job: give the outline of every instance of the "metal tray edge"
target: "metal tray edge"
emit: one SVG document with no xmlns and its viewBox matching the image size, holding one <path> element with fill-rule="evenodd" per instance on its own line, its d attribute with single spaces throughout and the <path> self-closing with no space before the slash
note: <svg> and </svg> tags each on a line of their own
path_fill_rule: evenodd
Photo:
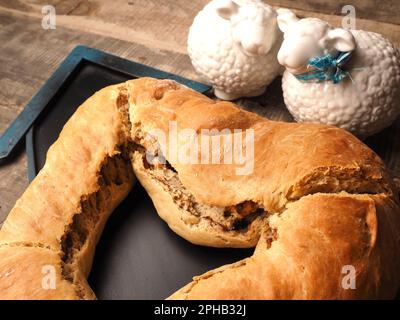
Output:
<svg viewBox="0 0 400 320">
<path fill-rule="evenodd" d="M 82 60 L 85 60 L 119 72 L 131 74 L 140 77 L 148 76 L 148 77 L 172 79 L 201 93 L 208 91 L 210 87 L 204 84 L 167 72 L 129 60 L 121 58 L 112 54 L 93 48 L 83 45 L 77 45 L 70 53 L 51 76 L 39 90 L 37 94 L 28 102 L 27 106 L 40 100 L 46 91 L 49 97 L 43 104 L 48 104 L 50 100 L 58 91 L 78 66 Z M 34 149 L 34 133 L 35 127 L 33 123 L 27 132 L 25 140 L 26 145 L 27 161 L 28 166 L 27 171 L 29 183 L 33 180 L 37 173 L 37 167 Z M 110 66 L 111 61 L 115 66 Z M 50 96 L 48 93 L 50 90 Z"/>
</svg>

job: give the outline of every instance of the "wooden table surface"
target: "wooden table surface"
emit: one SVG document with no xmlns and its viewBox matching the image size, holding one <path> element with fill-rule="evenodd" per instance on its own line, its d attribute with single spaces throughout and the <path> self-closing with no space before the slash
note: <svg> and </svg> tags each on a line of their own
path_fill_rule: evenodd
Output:
<svg viewBox="0 0 400 320">
<path fill-rule="evenodd" d="M 186 44 L 187 30 L 196 14 L 209 0 L 76 0 L 0 0 L 0 133 L 5 130 L 30 99 L 54 71 L 66 55 L 78 44 L 84 44 L 136 61 L 187 77 L 198 80 L 186 52 Z M 27 160 L 23 141 L 11 157 L 0 163 L 0 225 L 28 184 L 27 175 Z M 381 10 L 378 15 L 380 22 L 372 21 L 373 14 L 368 14 L 367 6 L 380 2 L 373 0 L 353 0 L 360 8 L 361 18 L 357 20 L 357 28 L 380 32 L 400 47 L 400 43 L 399 8 L 397 7 L 388 13 L 389 17 Z M 275 83 L 272 88 L 263 97 L 242 102 L 247 108 L 257 110 L 272 119 L 291 119 L 282 103 L 279 83 Z M 318 16 L 336 25 L 340 25 L 341 19 L 340 12 L 331 5 L 327 8 L 338 16 L 321 13 L 321 0 L 308 1 L 295 1 L 297 7 L 318 12 L 296 10 L 300 16 Z M 52 4 L 56 9 L 56 29 L 44 30 L 42 26 L 42 6 Z M 400 178 L 400 162 L 395 160 L 390 166 L 396 177 Z M 390 151 L 396 159 L 400 159 L 399 148 Z M 274 0 L 274 4 L 280 3 Z"/>
</svg>

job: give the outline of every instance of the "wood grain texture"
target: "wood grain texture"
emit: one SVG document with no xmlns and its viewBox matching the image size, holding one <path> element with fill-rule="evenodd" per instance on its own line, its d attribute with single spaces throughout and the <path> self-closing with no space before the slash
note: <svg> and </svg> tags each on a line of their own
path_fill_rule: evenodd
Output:
<svg viewBox="0 0 400 320">
<path fill-rule="evenodd" d="M 56 10 L 57 17 L 56 21 L 57 25 L 95 34 L 112 37 L 122 40 L 138 42 L 152 48 L 171 50 L 177 52 L 186 53 L 186 45 L 187 31 L 196 13 L 209 1 L 205 0 L 190 1 L 152 0 L 78 0 L 69 1 L 51 0 L 22 1 L 18 0 L 0 0 L 0 8 L 7 12 L 42 19 L 42 6 L 47 5 L 53 5 Z"/>
<path fill-rule="evenodd" d="M 391 23 L 399 25 L 400 23 L 400 2 L 397 0 L 350 0 L 352 1 L 344 0 L 336 0 L 332 1 L 322 0 L 268 0 L 267 2 L 272 5 L 284 7 L 304 10 L 332 15 L 341 15 L 342 7 L 346 5 L 351 5 L 355 7 L 357 19 L 358 18 L 377 21 Z"/>
<path fill-rule="evenodd" d="M 199 80 L 186 53 L 186 43 L 187 31 L 197 11 L 201 9 L 208 0 L 111 0 L 26 0 L 0 0 L 0 132 L 4 131 L 34 94 L 43 84 L 69 52 L 78 44 L 84 44 L 136 61 L 190 78 Z M 22 143 L 11 158 L 0 164 L 0 225 L 12 207 L 27 186 L 26 157 Z M 280 79 L 277 79 L 263 96 L 253 99 L 244 99 L 237 101 L 241 106 L 272 119 L 290 121 L 291 117 L 284 106 L 280 86 Z M 368 140 L 368 144 L 381 155 L 400 184 L 400 125 L 398 120 L 395 127 Z M 400 47 L 400 26 L 394 24 L 358 19 L 357 28 L 381 32 Z M 41 9 L 44 4 L 54 4 L 57 12 L 57 28 L 53 30 L 44 30 L 41 26 Z M 326 20 L 335 25 L 340 25 L 341 17 L 299 10 L 294 10 L 301 16 L 315 16 Z"/>
<path fill-rule="evenodd" d="M 186 54 L 186 45 L 187 31 L 196 13 L 210 0 L 197 0 L 193 1 L 181 0 L 35 0 L 26 1 L 20 0 L 0 0 L 0 10 L 11 13 L 42 19 L 41 9 L 45 5 L 54 5 L 57 15 L 57 25 L 77 30 L 114 38 L 126 41 L 134 41 L 152 48 L 164 49 Z M 357 12 L 370 12 L 370 15 L 358 15 L 356 28 L 378 32 L 400 46 L 400 34 L 398 25 L 391 23 L 391 19 L 382 19 L 378 22 L 375 18 L 375 11 L 370 9 L 377 0 L 328 1 L 320 0 L 303 0 L 299 1 L 281 0 L 267 1 L 277 7 L 286 5 L 298 9 L 296 12 L 302 16 L 315 16 L 324 19 L 337 26 L 341 25 L 342 18 L 341 11 L 333 8 L 342 7 L 343 2 L 356 3 Z M 379 1 L 378 9 L 399 19 L 400 2 L 397 0 Z M 394 4 L 389 6 L 387 2 Z M 332 12 L 336 15 L 327 14 Z"/>
</svg>

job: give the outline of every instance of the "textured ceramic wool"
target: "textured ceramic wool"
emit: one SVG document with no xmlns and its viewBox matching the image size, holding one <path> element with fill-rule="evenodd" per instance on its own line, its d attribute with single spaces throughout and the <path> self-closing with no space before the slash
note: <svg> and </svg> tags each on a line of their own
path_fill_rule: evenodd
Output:
<svg viewBox="0 0 400 320">
<path fill-rule="evenodd" d="M 353 82 L 348 78 L 337 84 L 327 81 L 316 83 L 299 82 L 290 71 L 285 71 L 282 84 L 285 102 L 288 109 L 295 119 L 300 122 L 319 122 L 334 125 L 348 130 L 362 138 L 371 135 L 390 125 L 400 113 L 400 58 L 399 51 L 388 41 L 379 34 L 360 30 L 352 30 L 357 46 L 345 68 L 350 71 Z"/>
<path fill-rule="evenodd" d="M 244 96 L 256 96 L 261 94 L 269 83 L 279 74 L 280 66 L 276 58 L 280 45 L 282 36 L 275 22 L 270 26 L 258 26 L 266 29 L 252 30 L 254 26 L 253 21 L 258 19 L 257 15 L 261 15 L 264 9 L 260 6 L 248 15 L 240 12 L 235 18 L 235 23 L 246 23 L 246 19 L 253 22 L 247 24 L 248 28 L 243 34 L 251 35 L 257 32 L 267 36 L 267 41 L 274 41 L 268 53 L 264 54 L 253 54 L 246 52 L 241 43 L 235 41 L 233 35 L 234 31 L 231 20 L 222 18 L 217 11 L 217 6 L 221 1 L 211 1 L 195 18 L 189 31 L 188 44 L 188 52 L 195 68 L 205 81 L 214 86 L 215 94 L 221 99 L 232 100 Z"/>
</svg>

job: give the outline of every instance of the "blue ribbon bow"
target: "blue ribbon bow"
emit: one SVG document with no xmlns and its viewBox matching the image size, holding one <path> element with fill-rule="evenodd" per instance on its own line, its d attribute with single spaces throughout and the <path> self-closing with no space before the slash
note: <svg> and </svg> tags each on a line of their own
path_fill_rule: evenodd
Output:
<svg viewBox="0 0 400 320">
<path fill-rule="evenodd" d="M 317 82 L 326 81 L 331 81 L 335 84 L 340 82 L 348 76 L 351 80 L 351 76 L 349 72 L 342 69 L 345 64 L 350 58 L 352 52 L 339 52 L 334 58 L 331 54 L 327 54 L 323 56 L 311 58 L 308 63 L 307 68 L 313 67 L 314 69 L 310 71 L 300 74 L 294 76 L 301 81 L 305 81 L 317 80 Z"/>
</svg>

